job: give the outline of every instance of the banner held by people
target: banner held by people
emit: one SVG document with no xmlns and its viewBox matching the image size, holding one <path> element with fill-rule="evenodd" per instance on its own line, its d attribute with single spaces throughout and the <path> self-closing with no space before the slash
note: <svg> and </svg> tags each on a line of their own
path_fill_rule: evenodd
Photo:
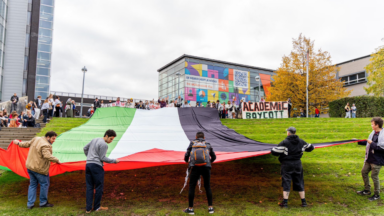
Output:
<svg viewBox="0 0 384 216">
<path fill-rule="evenodd" d="M 242 118 L 245 119 L 269 119 L 284 118 L 288 118 L 288 104 L 287 100 L 282 102 L 254 102 L 256 103 L 250 102 L 243 102 L 242 107 Z"/>
</svg>

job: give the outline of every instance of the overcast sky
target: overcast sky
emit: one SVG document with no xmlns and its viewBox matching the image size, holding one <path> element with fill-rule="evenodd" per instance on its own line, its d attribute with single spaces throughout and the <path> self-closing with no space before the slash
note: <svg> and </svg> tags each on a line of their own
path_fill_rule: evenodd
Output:
<svg viewBox="0 0 384 216">
<path fill-rule="evenodd" d="M 315 40 L 315 48 L 321 48 L 331 53 L 333 64 L 370 54 L 379 46 L 384 45 L 381 40 L 384 36 L 384 0 L 370 1 L 307 1 L 261 1 L 196 0 L 192 1 L 172 0 L 56 0 L 55 13 L 51 81 L 51 91 L 59 91 L 81 93 L 82 83 L 82 66 L 89 68 L 86 74 L 85 93 L 92 94 L 150 99 L 158 96 L 158 69 L 183 54 L 187 54 L 266 68 L 275 69 L 279 67 L 283 55 L 288 55 L 292 49 L 292 38 L 297 38 L 300 33 Z"/>
</svg>

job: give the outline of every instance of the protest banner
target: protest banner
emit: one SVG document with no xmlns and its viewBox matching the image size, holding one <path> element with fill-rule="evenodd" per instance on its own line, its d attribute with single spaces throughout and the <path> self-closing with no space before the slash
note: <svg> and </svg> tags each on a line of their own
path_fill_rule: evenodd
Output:
<svg viewBox="0 0 384 216">
<path fill-rule="evenodd" d="M 242 107 L 242 118 L 245 119 L 269 119 L 284 118 L 288 118 L 288 104 L 285 100 L 284 102 L 243 102 Z"/>
</svg>

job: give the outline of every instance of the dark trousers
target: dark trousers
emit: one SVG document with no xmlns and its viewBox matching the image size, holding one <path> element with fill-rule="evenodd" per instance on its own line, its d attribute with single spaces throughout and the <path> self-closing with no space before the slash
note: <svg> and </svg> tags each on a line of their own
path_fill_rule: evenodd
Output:
<svg viewBox="0 0 384 216">
<path fill-rule="evenodd" d="M 43 111 L 43 117 L 44 115 L 43 122 L 46 123 L 47 121 L 48 115 L 48 111 L 49 110 L 45 109 Z"/>
<path fill-rule="evenodd" d="M 23 126 L 26 127 L 31 126 L 29 127 L 34 127 L 35 125 L 35 120 L 28 122 L 23 122 Z"/>
<path fill-rule="evenodd" d="M 290 118 L 291 110 L 291 108 L 288 108 L 288 118 Z"/>
<path fill-rule="evenodd" d="M 58 117 L 60 116 L 61 107 L 56 107 L 55 116 Z"/>
<path fill-rule="evenodd" d="M 194 166 L 196 167 L 192 167 L 191 174 L 190 173 L 189 192 L 189 207 L 193 207 L 194 197 L 195 193 L 195 189 L 200 176 L 202 176 L 204 181 L 204 187 L 206 191 L 206 194 L 208 202 L 208 206 L 212 206 L 212 193 L 210 185 L 211 168 L 210 167 L 200 166 Z"/>
<path fill-rule="evenodd" d="M 12 113 L 12 111 L 17 111 L 17 103 L 12 103 L 11 105 L 11 109 L 10 113 Z"/>
<path fill-rule="evenodd" d="M 104 180 L 104 170 L 102 166 L 95 164 L 90 163 L 92 164 L 86 164 L 86 210 L 91 212 L 92 208 L 92 203 L 93 205 L 93 209 L 96 210 L 100 207 L 100 204 L 103 192 Z M 94 192 L 94 188 L 96 191 L 94 200 L 93 201 Z"/>
</svg>

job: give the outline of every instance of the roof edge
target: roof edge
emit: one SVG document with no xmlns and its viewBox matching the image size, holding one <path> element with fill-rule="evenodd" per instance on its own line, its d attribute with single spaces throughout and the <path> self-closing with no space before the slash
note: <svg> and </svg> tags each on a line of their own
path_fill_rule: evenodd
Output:
<svg viewBox="0 0 384 216">
<path fill-rule="evenodd" d="M 157 70 L 159 72 L 164 69 L 175 63 L 183 58 L 193 58 L 201 60 L 210 61 L 226 64 L 229 64 L 242 67 L 246 67 L 255 69 L 264 70 L 269 72 L 273 72 L 276 71 L 276 70 L 259 67 L 247 65 L 243 65 L 243 64 L 229 62 L 218 60 L 207 58 L 195 56 L 190 55 L 186 54 L 184 54 L 182 55 L 164 66 Z"/>
<path fill-rule="evenodd" d="M 336 66 L 337 66 L 351 62 L 363 59 L 372 56 L 370 55 L 372 54 L 360 57 L 346 61 L 336 64 Z"/>
</svg>

